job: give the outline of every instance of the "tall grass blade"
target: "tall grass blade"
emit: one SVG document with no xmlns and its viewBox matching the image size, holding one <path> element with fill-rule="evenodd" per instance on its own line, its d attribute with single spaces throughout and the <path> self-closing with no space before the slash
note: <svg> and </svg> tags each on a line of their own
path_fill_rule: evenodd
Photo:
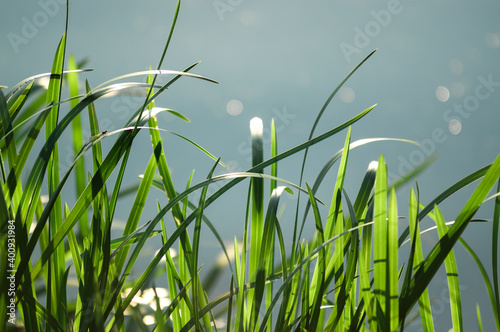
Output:
<svg viewBox="0 0 500 332">
<path fill-rule="evenodd" d="M 451 317 L 452 317 L 453 330 L 461 331 L 463 330 L 462 307 L 461 303 L 460 286 L 458 277 L 458 273 L 454 251 L 452 248 L 444 261 L 447 277 L 449 293 Z M 444 218 L 437 206 L 436 205 L 434 214 L 439 236 L 441 238 L 447 236 L 448 228 L 446 227 Z"/>
<path fill-rule="evenodd" d="M 484 177 L 458 216 L 455 222 L 448 232 L 446 237 L 443 237 L 439 242 L 432 250 L 422 265 L 415 274 L 415 276 L 410 283 L 408 293 L 404 296 L 400 302 L 400 320 L 407 315 L 444 261 L 446 257 L 459 238 L 495 183 L 498 179 L 500 175 L 500 156 L 499 154 L 494 162 L 487 171 Z"/>
<path fill-rule="evenodd" d="M 388 315 L 389 323 L 389 327 L 391 331 L 396 331 L 399 325 L 399 321 L 398 290 L 399 268 L 398 263 L 398 217 L 397 200 L 394 186 L 391 191 L 389 205 L 388 216 L 387 239 L 387 250 L 388 254 L 387 271 L 388 276 L 387 283 L 387 310 L 386 314 Z"/>
<path fill-rule="evenodd" d="M 204 210 L 204 205 L 208 190 L 208 186 L 205 186 L 202 191 L 199 201 L 198 210 L 198 215 L 196 219 L 193 238 L 193 257 L 191 262 L 192 266 L 191 271 L 196 271 L 192 278 L 194 280 L 193 289 L 193 298 L 194 314 L 195 324 L 198 330 L 202 331 L 199 321 L 198 310 L 201 309 L 200 303 L 206 303 L 203 300 L 203 290 L 199 281 L 199 276 L 197 272 L 197 268 L 199 256 L 201 232 L 201 228 Z M 204 318 L 206 330 L 211 330 L 209 316 L 205 314 Z M 211 179 L 219 161 L 217 161 L 212 168 L 208 174 L 207 179 Z M 202 299 L 200 302 L 200 297 Z"/>
<path fill-rule="evenodd" d="M 380 315 L 378 315 L 377 323 L 380 326 L 389 326 L 389 313 L 387 309 L 389 306 L 388 300 L 389 294 L 388 282 L 391 277 L 387 274 L 389 270 L 388 263 L 388 235 L 387 212 L 387 168 L 383 156 L 379 158 L 375 188 L 374 207 L 374 219 L 375 223 L 374 230 L 374 284 L 375 306 L 380 306 L 381 310 Z"/>
<path fill-rule="evenodd" d="M 420 234 L 418 215 L 418 202 L 413 189 L 411 187 L 409 203 L 409 215 L 410 237 L 412 241 L 412 245 L 414 254 L 413 259 L 413 269 L 416 270 L 420 267 L 424 259 Z M 418 301 L 421 323 L 424 332 L 432 332 L 435 330 L 433 321 L 431 304 L 427 287 L 423 292 Z M 409 266 L 408 270 L 411 270 Z"/>
<path fill-rule="evenodd" d="M 75 158 L 84 146 L 83 129 L 81 117 L 81 114 L 77 114 L 72 122 L 72 139 L 74 156 Z M 78 198 L 84 190 L 86 185 L 85 159 L 83 155 L 76 163 L 75 168 L 75 191 Z M 69 91 L 69 98 L 79 96 L 79 85 L 78 81 L 79 77 L 77 72 L 73 72 L 68 74 L 67 75 L 67 80 Z M 88 218 L 87 213 L 83 213 L 79 222 L 79 231 L 81 238 L 88 236 L 89 229 L 88 224 Z M 73 71 L 78 69 L 76 62 L 73 55 L 70 55 L 68 68 Z M 78 104 L 78 99 L 72 99 L 70 102 L 70 107 L 73 108 Z"/>
<path fill-rule="evenodd" d="M 494 312 L 496 324 L 498 329 L 500 330 L 500 294 L 499 263 L 500 259 L 499 250 L 499 244 L 500 240 L 499 236 L 500 232 L 500 197 L 497 196 L 495 200 L 494 211 L 493 215 L 492 236 L 492 260 L 493 282 L 494 292 L 495 298 L 495 302 L 497 310 Z M 500 193 L 500 179 L 497 186 L 497 192 Z"/>
</svg>

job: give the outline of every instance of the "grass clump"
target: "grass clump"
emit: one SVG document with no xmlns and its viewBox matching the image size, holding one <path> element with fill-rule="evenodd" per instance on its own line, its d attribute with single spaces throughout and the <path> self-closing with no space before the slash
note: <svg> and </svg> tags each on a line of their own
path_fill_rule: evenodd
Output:
<svg viewBox="0 0 500 332">
<path fill-rule="evenodd" d="M 57 48 L 51 72 L 27 78 L 7 92 L 0 90 L 0 130 L 1 168 L 0 215 L 1 279 L 14 281 L 2 289 L 0 313 L 2 328 L 32 331 L 114 331 L 137 330 L 172 331 L 292 331 L 402 331 L 411 318 L 410 311 L 417 304 L 424 331 L 434 331 L 431 303 L 427 287 L 442 265 L 447 272 L 453 330 L 464 330 L 458 274 L 453 248 L 459 241 L 472 256 L 481 272 L 493 309 L 496 327 L 500 331 L 498 264 L 498 235 L 500 215 L 499 183 L 493 196 L 488 196 L 500 177 L 500 155 L 489 165 L 458 181 L 426 205 L 419 201 L 418 190 L 412 189 L 408 200 L 408 222 L 403 230 L 397 208 L 405 198 L 397 196 L 397 188 L 418 174 L 426 164 L 393 185 L 388 184 L 387 167 L 383 156 L 369 164 L 360 188 L 353 201 L 344 188 L 350 151 L 358 146 L 385 139 L 375 138 L 351 142 L 351 126 L 373 110 L 374 104 L 351 119 L 320 135 L 315 135 L 315 129 L 328 105 L 342 86 L 374 52 L 370 53 L 332 92 L 319 113 L 307 141 L 281 153 L 275 128 L 271 122 L 271 158 L 264 159 L 263 122 L 256 118 L 251 121 L 252 165 L 247 171 L 214 176 L 216 168 L 225 166 L 222 161 L 188 138 L 161 128 L 156 115 L 167 111 L 183 120 L 188 120 L 182 113 L 156 106 L 154 100 L 181 77 L 216 82 L 211 79 L 191 73 L 196 63 L 181 71 L 161 69 L 178 16 L 180 1 L 157 69 L 134 73 L 114 79 L 94 88 L 78 84 L 78 76 L 87 71 L 66 55 L 66 33 Z M 204 181 L 192 184 L 192 174 L 183 192 L 175 188 L 160 135 L 164 130 L 190 143 L 215 161 Z M 226 192 L 249 178 L 242 240 L 235 236 L 234 248 L 227 248 L 204 212 L 213 202 L 221 200 Z M 141 130 L 149 131 L 153 151 L 138 185 L 122 236 L 112 239 L 111 231 L 118 202 L 126 189 L 122 185 L 132 146 Z M 214 268 L 212 277 L 229 268 L 232 277 L 226 292 L 214 299 L 207 298 L 211 283 L 201 280 L 199 255 L 202 227 L 207 227 L 218 238 L 228 265 Z M 100 127 L 94 102 L 106 96 L 138 88 L 147 92 L 144 102 L 122 128 L 110 132 Z M 487 199 L 495 199 L 492 216 L 492 280 L 480 259 L 461 237 L 479 209 Z M 308 148 L 341 132 L 345 134 L 344 146 L 328 160 L 312 186 L 302 181 Z M 446 223 L 438 205 L 461 189 L 478 180 L 479 184 L 452 223 Z M 293 239 L 283 237 L 280 202 L 284 192 L 298 192 L 295 220 L 286 222 L 293 224 Z M 300 183 L 294 184 L 278 177 L 278 164 L 286 166 L 286 158 L 304 151 Z M 435 221 L 440 240 L 424 257 L 418 222 L 428 216 Z M 156 216 L 140 225 L 151 186 L 160 189 L 169 200 L 165 207 L 159 204 Z M 141 250 L 153 237 L 161 238 L 162 246 L 139 275 L 131 277 Z M 328 170 L 337 162 L 339 167 L 330 202 L 325 203 L 315 195 Z M 75 159 L 64 173 L 60 173 L 59 141 L 70 130 Z M 61 195 L 71 178 L 75 180 L 76 201 L 71 204 Z M 67 293 L 70 269 L 75 271 L 78 287 L 76 296 Z M 400 247 L 408 240 L 411 244 L 409 257 L 402 257 Z M 43 77 L 51 78 L 48 87 L 42 90 L 35 82 Z M 303 227 L 314 227 L 312 239 L 303 239 Z M 90 137 L 84 139 L 83 116 L 88 118 Z M 106 154 L 101 147 L 101 140 L 115 140 Z M 168 291 L 154 286 L 154 280 L 166 279 Z M 163 85 L 156 84 L 158 75 L 170 75 L 171 79 Z M 144 77 L 145 82 L 116 83 L 133 77 Z M 208 194 L 209 185 L 224 181 L 212 195 Z M 199 199 L 193 203 L 191 194 L 199 190 Z M 152 325 L 146 325 L 146 313 L 151 314 Z M 148 306 L 136 304 L 147 297 Z M 168 226 L 166 220 L 171 218 L 175 227 Z M 84 161 L 91 158 L 91 170 Z M 14 314 L 7 306 L 14 302 Z M 478 325 L 482 325 L 478 307 Z M 35 151 L 37 141 L 43 146 Z M 44 126 L 45 136 L 39 137 Z"/>
</svg>

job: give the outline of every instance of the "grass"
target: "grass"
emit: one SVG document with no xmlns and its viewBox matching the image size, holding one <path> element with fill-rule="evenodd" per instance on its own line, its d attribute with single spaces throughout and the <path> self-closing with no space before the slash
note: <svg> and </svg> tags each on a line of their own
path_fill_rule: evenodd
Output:
<svg viewBox="0 0 500 332">
<path fill-rule="evenodd" d="M 157 68 L 122 76 L 95 87 L 79 85 L 80 74 L 89 71 L 66 55 L 66 36 L 65 32 L 56 51 L 51 72 L 27 78 L 10 90 L 0 89 L 0 146 L 1 152 L 0 231 L 0 279 L 9 281 L 1 292 L 0 325 L 8 330 L 45 331 L 191 331 L 324 331 L 403 331 L 410 319 L 421 319 L 424 331 L 435 331 L 428 287 L 442 265 L 446 269 L 450 298 L 450 312 L 455 332 L 463 329 L 462 301 L 454 249 L 458 242 L 470 253 L 481 273 L 494 313 L 494 324 L 500 331 L 500 301 L 498 269 L 498 250 L 500 215 L 500 155 L 489 165 L 461 179 L 425 205 L 419 200 L 418 187 L 411 190 L 408 200 L 408 224 L 402 231 L 398 207 L 407 200 L 397 194 L 399 186 L 412 180 L 429 162 L 421 166 L 394 185 L 388 184 L 387 166 L 383 156 L 369 165 L 353 201 L 344 188 L 351 149 L 387 138 L 351 141 L 352 126 L 376 107 L 372 105 L 349 120 L 322 134 L 315 135 L 316 126 L 339 89 L 375 52 L 371 53 L 346 76 L 330 95 L 319 112 L 306 142 L 280 153 L 274 122 L 271 123 L 271 158 L 264 159 L 263 122 L 257 118 L 251 120 L 252 164 L 247 171 L 214 176 L 215 170 L 226 165 L 200 145 L 177 133 L 162 129 L 157 117 L 160 112 L 169 112 L 183 121 L 189 121 L 182 113 L 156 106 L 154 100 L 180 78 L 218 82 L 192 73 L 196 63 L 181 71 L 161 70 L 179 12 L 180 0 L 176 6 L 171 29 Z M 214 161 L 203 182 L 192 183 L 193 175 L 182 190 L 174 186 L 161 136 L 164 131 L 185 140 Z M 208 206 L 223 199 L 229 188 L 244 185 L 249 179 L 243 234 L 235 234 L 234 248 L 227 248 L 205 212 Z M 110 94 L 124 94 L 130 89 L 142 89 L 148 93 L 144 102 L 120 129 L 110 132 L 100 126 L 94 102 Z M 489 199 L 494 200 L 492 215 L 491 264 L 494 274 L 489 277 L 482 261 L 461 237 L 477 211 Z M 216 235 L 226 259 L 224 264 L 215 266 L 209 275 L 213 279 L 222 273 L 231 273 L 231 281 L 226 292 L 211 300 L 208 296 L 212 283 L 200 277 L 201 234 L 208 231 Z M 344 146 L 327 161 L 312 186 L 302 181 L 308 150 L 318 143 L 337 135 L 345 135 Z M 122 186 L 136 136 L 143 130 L 149 130 L 152 152 L 139 184 L 132 191 Z M 459 190 L 480 180 L 475 190 L 452 222 L 447 223 L 438 206 Z M 127 193 L 135 194 L 122 236 L 112 239 L 111 232 L 118 202 Z M 294 184 L 278 177 L 278 167 L 288 167 L 287 158 L 304 151 L 300 183 Z M 440 240 L 425 256 L 418 223 L 428 216 L 435 221 Z M 131 274 L 145 245 L 154 238 L 161 239 L 162 246 L 139 275 Z M 64 174 L 60 173 L 59 142 L 65 133 L 70 133 L 75 159 Z M 160 189 L 168 199 L 151 220 L 144 220 L 143 213 L 152 188 Z M 315 195 L 328 172 L 338 162 L 338 172 L 330 201 L 327 205 Z M 295 220 L 281 220 L 283 192 L 298 193 Z M 70 270 L 75 273 L 79 291 L 73 295 L 68 292 Z M 75 202 L 67 201 L 62 193 L 74 180 Z M 285 239 L 282 229 L 284 222 L 293 225 L 293 239 Z M 307 239 L 302 237 L 303 227 L 314 227 L 314 237 Z M 48 88 L 42 88 L 35 82 L 43 77 L 51 78 Z M 170 75 L 170 80 L 162 85 L 156 84 L 158 75 Z M 113 140 L 112 146 L 106 153 L 101 146 L 101 140 Z M 211 196 L 207 188 L 217 182 L 223 182 Z M 162 280 L 167 282 L 168 293 L 154 285 Z M 409 255 L 404 255 L 400 249 L 408 241 L 411 247 Z M 418 317 L 412 317 L 411 311 L 416 304 L 419 309 Z M 477 307 L 478 327 L 485 326 Z M 143 82 L 116 82 L 141 77 Z M 83 127 L 83 116 L 88 118 L 89 129 Z M 200 195 L 196 202 L 191 198 L 197 190 Z M 152 318 L 151 326 L 144 323 L 147 316 Z M 46 137 L 39 137 L 43 126 Z"/>
</svg>

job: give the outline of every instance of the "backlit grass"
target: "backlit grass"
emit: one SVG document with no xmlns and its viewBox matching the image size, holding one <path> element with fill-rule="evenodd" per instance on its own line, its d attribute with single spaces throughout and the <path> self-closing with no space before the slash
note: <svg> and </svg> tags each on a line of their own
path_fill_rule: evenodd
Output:
<svg viewBox="0 0 500 332">
<path fill-rule="evenodd" d="M 402 331 L 411 318 L 421 320 L 424 331 L 435 331 L 428 287 L 442 265 L 446 269 L 450 298 L 450 311 L 454 332 L 463 330 L 462 300 L 454 248 L 459 242 L 477 263 L 493 309 L 495 327 L 500 330 L 500 285 L 498 275 L 498 238 L 500 219 L 500 156 L 492 156 L 492 163 L 458 181 L 428 203 L 419 201 L 418 187 L 411 189 L 409 197 L 398 196 L 398 188 L 419 174 L 429 163 L 420 166 L 396 184 L 388 184 L 388 167 L 383 156 L 369 164 L 357 194 L 347 193 L 344 187 L 351 151 L 360 146 L 383 140 L 415 143 L 401 139 L 377 138 L 351 141 L 352 126 L 377 107 L 369 106 L 351 119 L 321 134 L 315 134 L 316 126 L 339 89 L 375 52 L 371 53 L 346 76 L 332 92 L 318 113 L 307 140 L 289 150 L 281 151 L 274 123 L 264 124 L 258 117 L 251 120 L 252 163 L 247 171 L 214 176 L 216 169 L 225 167 L 223 158 L 213 155 L 199 144 L 178 133 L 165 129 L 156 115 L 166 111 L 184 121 L 190 121 L 181 113 L 155 103 L 155 99 L 179 79 L 203 80 L 208 84 L 218 83 L 212 79 L 192 73 L 197 63 L 179 71 L 161 69 L 178 17 L 180 0 L 174 11 L 172 26 L 157 68 L 122 76 L 95 87 L 78 83 L 89 71 L 67 54 L 65 32 L 56 50 L 51 71 L 25 79 L 11 89 L 0 88 L 0 141 L 1 159 L 0 224 L 0 277 L 3 285 L 9 275 L 16 273 L 13 292 L 6 283 L 1 292 L 0 324 L 8 330 L 45 331 L 346 331 Z M 205 180 L 194 184 L 192 173 L 184 188 L 175 187 L 162 139 L 167 133 L 187 142 L 213 161 L 212 168 L 199 170 L 206 174 Z M 247 185 L 247 192 L 242 234 L 234 234 L 234 246 L 227 249 L 205 210 L 211 203 L 223 201 L 230 188 Z M 120 129 L 109 131 L 99 124 L 95 102 L 104 96 L 125 94 L 129 89 L 141 89 L 147 93 L 144 102 Z M 487 275 L 483 262 L 460 236 L 470 226 L 478 209 L 489 199 L 493 200 L 491 250 L 492 276 Z M 214 266 L 208 275 L 215 278 L 223 272 L 232 277 L 224 292 L 215 298 L 207 297 L 213 283 L 200 277 L 200 268 L 214 263 L 200 261 L 202 232 L 211 232 L 217 238 L 226 261 Z M 126 165 L 131 162 L 131 150 L 140 131 L 149 131 L 152 152 L 138 185 L 131 190 L 123 187 Z M 308 153 L 318 143 L 341 135 L 345 143 L 334 156 L 325 154 L 325 164 L 312 185 L 302 181 Z M 476 188 L 467 202 L 453 216 L 444 216 L 438 206 L 457 191 L 478 181 Z M 114 238 L 111 233 L 118 202 L 127 193 L 134 196 L 122 235 Z M 425 256 L 418 223 L 428 216 L 435 221 L 439 241 Z M 299 184 L 295 184 L 279 177 L 280 168 L 296 168 L 286 158 L 303 153 Z M 132 274 L 142 248 L 154 238 L 161 239 L 161 246 L 138 273 Z M 154 219 L 143 218 L 150 190 L 160 190 L 169 201 L 165 206 L 158 203 Z M 75 159 L 62 173 L 59 143 L 65 133 L 69 133 Z M 317 190 L 334 164 L 339 166 L 330 198 L 316 197 Z M 294 220 L 282 220 L 282 199 L 285 192 L 297 195 Z M 68 293 L 70 270 L 76 274 L 77 294 Z M 271 146 L 263 144 L 263 126 L 271 126 Z M 71 202 L 60 193 L 72 185 L 77 199 Z M 285 224 L 293 229 L 293 239 L 284 238 L 282 228 Z M 407 220 L 398 215 L 398 207 L 408 204 Z M 314 228 L 314 236 L 308 239 L 303 236 L 303 227 Z M 12 317 L 7 306 L 12 299 L 17 307 Z M 44 77 L 50 79 L 46 89 L 36 83 Z M 167 83 L 157 84 L 158 75 L 169 76 Z M 113 143 L 105 152 L 101 145 L 103 139 Z M 412 246 L 408 256 L 399 249 L 404 245 Z M 221 183 L 213 194 L 209 194 L 209 185 Z M 414 306 L 418 306 L 418 317 L 409 317 Z M 485 326 L 477 307 L 478 326 Z M 265 149 L 272 151 L 269 159 L 264 158 Z M 153 285 L 165 281 L 166 289 Z"/>
</svg>

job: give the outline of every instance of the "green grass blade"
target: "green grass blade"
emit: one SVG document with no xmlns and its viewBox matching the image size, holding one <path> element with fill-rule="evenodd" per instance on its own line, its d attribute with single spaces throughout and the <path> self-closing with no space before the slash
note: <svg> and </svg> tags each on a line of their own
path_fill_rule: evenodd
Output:
<svg viewBox="0 0 500 332">
<path fill-rule="evenodd" d="M 418 219 L 421 220 L 433 209 L 434 205 L 438 205 L 456 192 L 460 190 L 479 179 L 485 176 L 485 175 L 492 165 L 491 164 L 474 172 L 463 178 L 448 188 L 439 195 L 428 204 L 418 215 Z M 399 244 L 401 245 L 406 239 L 409 233 L 409 227 L 407 227 L 402 233 L 399 238 Z"/>
<path fill-rule="evenodd" d="M 198 209 L 198 215 L 196 219 L 195 224 L 193 239 L 193 258 L 191 262 L 192 266 L 192 271 L 197 271 L 197 267 L 198 263 L 200 246 L 201 230 L 202 221 L 203 217 L 204 205 L 208 190 L 208 186 L 205 186 L 202 191 L 199 202 Z M 199 281 L 199 276 L 196 272 L 192 278 L 194 280 L 193 289 L 193 297 L 194 315 L 195 323 L 197 330 L 202 330 L 199 321 L 198 311 L 200 307 L 199 304 L 201 303 L 205 303 L 205 301 L 200 301 L 201 297 L 203 300 L 203 290 Z M 207 330 L 211 330 L 210 320 L 208 315 L 204 316 L 205 327 Z M 219 161 L 217 161 L 212 168 L 208 174 L 207 179 L 209 179 L 212 177 L 217 165 Z"/>
<path fill-rule="evenodd" d="M 259 312 L 263 298 L 267 276 L 272 274 L 272 270 L 269 269 L 268 265 L 270 261 L 273 261 L 274 251 L 275 229 L 278 222 L 278 205 L 282 194 L 286 187 L 282 186 L 278 186 L 273 192 L 269 200 L 268 206 L 264 223 L 263 234 L 258 260 L 258 264 L 256 271 L 254 302 L 251 303 L 252 307 L 251 322 L 250 329 L 253 330 L 260 325 L 257 322 Z M 266 328 L 267 324 L 266 322 L 262 322 L 259 329 L 262 331 Z"/>
<path fill-rule="evenodd" d="M 264 193 L 263 180 L 259 178 L 253 178 L 251 181 L 251 200 L 252 204 L 251 215 L 250 252 L 249 275 L 249 281 L 258 283 L 257 291 L 263 290 L 265 285 L 257 281 L 258 276 L 261 281 L 265 280 L 264 271 L 260 271 L 259 259 L 263 240 L 264 214 Z M 260 118 L 254 117 L 250 122 L 251 141 L 252 153 L 252 165 L 253 167 L 259 164 L 264 160 L 263 141 L 263 124 Z M 254 298 L 254 291 L 250 290 L 247 296 L 248 304 L 252 309 L 249 325 L 249 329 L 258 328 L 257 322 L 258 318 L 257 314 L 260 308 L 260 301 L 259 307 L 255 307 L 258 301 L 259 293 L 255 294 L 256 298 Z M 256 173 L 263 173 L 262 169 Z"/>
<path fill-rule="evenodd" d="M 410 236 L 412 243 L 414 255 L 413 262 L 413 269 L 416 270 L 420 267 L 424 259 L 420 234 L 418 215 L 418 203 L 413 188 L 411 188 L 409 206 L 409 216 Z M 432 332 L 435 330 L 433 321 L 431 304 L 427 287 L 423 292 L 418 301 L 420 315 L 422 326 L 424 332 Z"/>
<path fill-rule="evenodd" d="M 388 218 L 387 237 L 388 235 L 387 246 L 388 255 L 387 270 L 388 275 L 387 282 L 387 287 L 388 289 L 386 302 L 388 305 L 387 313 L 389 321 L 390 331 L 396 331 L 399 325 L 398 286 L 399 273 L 398 272 L 399 268 L 398 263 L 398 216 L 397 201 L 394 186 L 391 191 L 388 214 Z"/>
<path fill-rule="evenodd" d="M 82 122 L 81 119 L 81 114 L 77 114 L 72 122 L 72 139 L 74 156 L 76 157 L 83 147 L 84 143 Z M 78 198 L 84 190 L 86 185 L 85 159 L 83 155 L 77 162 L 75 166 L 75 191 Z M 78 74 L 76 71 L 71 73 L 67 74 L 67 78 L 70 98 L 79 96 Z M 79 231 L 81 236 L 84 237 L 88 236 L 89 229 L 88 226 L 88 217 L 85 212 L 81 217 L 79 223 Z M 68 67 L 71 70 L 77 70 L 78 68 L 73 55 L 70 55 Z M 71 108 L 74 108 L 78 103 L 78 99 L 72 99 L 70 103 Z"/>
<path fill-rule="evenodd" d="M 294 154 L 327 138 L 346 128 L 347 127 L 360 119 L 373 109 L 374 105 L 348 121 L 337 127 L 321 135 L 320 135 L 309 141 L 301 144 L 289 150 L 284 152 L 273 158 L 267 160 L 249 170 L 250 172 L 254 172 L 263 169 L 271 164 L 283 159 Z M 242 181 L 243 178 L 251 175 L 246 175 L 242 177 L 231 174 L 230 177 L 234 177 L 234 179 L 222 187 L 215 193 L 206 200 L 206 207 L 210 204 L 233 186 Z M 151 263 L 150 266 L 155 266 L 158 262 L 160 257 L 164 254 L 163 250 L 167 250 L 171 244 L 167 242 Z M 158 221 L 171 207 L 170 202 L 157 216 L 151 223 L 151 230 Z M 194 216 L 192 217 L 187 217 L 183 223 L 176 231 L 183 231 L 189 224 L 193 220 Z M 173 199 L 171 202 L 178 203 L 177 199 Z M 195 186 L 191 190 L 195 190 L 199 188 Z M 187 191 L 186 194 L 190 194 Z M 131 301 L 128 298 L 127 301 Z"/>
<path fill-rule="evenodd" d="M 319 173 L 313 185 L 312 189 L 313 193 L 316 193 L 329 171 L 336 162 L 341 158 L 344 148 L 335 153 L 325 164 Z M 372 143 L 383 141 L 397 141 L 414 144 L 418 143 L 409 140 L 389 138 L 372 138 L 370 139 L 361 139 L 351 143 L 349 146 L 349 150 Z M 306 205 L 302 225 L 303 228 L 310 206 L 309 201 Z M 370 187 L 370 192 L 360 191 L 359 194 L 369 195 L 365 198 L 367 199 L 371 194 L 372 187 Z M 361 204 L 362 201 L 358 202 L 355 202 L 355 210 L 358 211 L 360 204 L 365 207 L 365 204 Z M 358 201 L 358 199 L 355 200 Z"/>
<path fill-rule="evenodd" d="M 448 232 L 448 236 L 441 239 L 432 250 L 421 267 L 417 271 L 409 286 L 409 290 L 407 294 L 400 302 L 400 317 L 406 316 L 416 302 L 435 274 L 458 239 L 461 235 L 495 183 L 498 179 L 500 175 L 500 155 L 498 155 L 495 161 L 489 168 L 484 177 L 458 216 L 455 222 Z"/>
<path fill-rule="evenodd" d="M 500 331 L 500 291 L 499 268 L 499 263 L 500 259 L 499 250 L 499 244 L 500 240 L 499 236 L 500 232 L 500 197 L 496 196 L 493 216 L 492 235 L 492 260 L 493 282 L 494 291 L 495 297 L 495 301 L 497 310 L 495 313 L 494 311 L 497 327 Z M 500 192 L 500 179 L 497 186 L 497 192 Z"/>
<path fill-rule="evenodd" d="M 357 70 L 366 61 L 374 54 L 376 50 L 374 50 L 352 69 L 351 71 L 332 92 L 323 105 L 320 111 L 316 117 L 308 138 L 309 142 L 312 139 L 317 126 L 323 114 L 333 98 L 340 89 L 345 83 Z M 303 184 L 302 183 L 303 177 L 309 147 L 306 147 L 302 163 L 300 175 L 299 185 Z M 295 226 L 295 230 L 294 236 L 292 242 L 294 247 L 292 249 L 292 258 L 294 255 L 297 243 L 295 242 L 301 237 L 297 237 L 297 224 Z M 297 203 L 296 219 L 296 223 L 297 223 L 298 219 L 298 205 Z"/>
<path fill-rule="evenodd" d="M 49 262 L 53 278 L 52 285 L 47 285 L 47 289 L 52 289 L 50 296 L 47 296 L 47 306 L 62 325 L 66 326 L 66 316 L 63 311 L 66 306 L 66 298 L 61 296 L 59 287 L 63 284 L 62 279 L 65 269 L 64 255 L 65 255 L 64 247 L 61 246 L 56 249 Z M 66 34 L 64 34 L 57 49 L 51 73 L 47 95 L 46 105 L 48 105 L 60 102 L 60 96 L 62 88 L 62 75 L 64 64 L 66 41 Z M 56 141 L 48 162 L 47 168 L 48 182 L 48 189 L 49 197 L 53 195 L 60 182 L 59 169 L 59 157 L 58 142 Z M 62 224 L 62 211 L 61 200 L 58 196 L 50 213 L 49 236 L 53 236 Z M 50 110 L 45 123 L 46 135 L 46 139 L 48 139 L 57 126 L 59 115 L 59 106 L 54 104 L 51 110 Z M 48 280 L 49 284 L 52 281 Z"/>
<path fill-rule="evenodd" d="M 6 96 L 7 101 L 11 101 L 10 100 L 24 85 L 29 84 L 30 84 L 37 79 L 49 76 L 51 76 L 50 72 L 46 73 L 44 73 L 35 75 L 22 80 L 22 81 L 16 84 L 9 92 Z M 92 71 L 93 69 L 88 68 L 86 69 L 81 69 L 74 71 L 63 71 L 63 75 L 71 72 L 83 72 Z"/>
<path fill-rule="evenodd" d="M 480 271 L 483 278 L 484 284 L 487 290 L 490 300 L 497 330 L 500 330 L 499 308 L 496 303 L 495 293 L 485 268 L 481 261 L 477 255 L 471 247 L 461 238 L 459 238 L 459 241 L 462 245 L 473 258 Z M 479 320 L 479 315 L 478 318 Z"/>
<path fill-rule="evenodd" d="M 43 252 L 41 257 L 34 267 L 35 276 L 39 273 L 41 268 L 45 263 L 52 253 L 54 249 L 62 240 L 86 209 L 88 205 L 102 187 L 104 183 L 116 166 L 120 158 L 129 148 L 135 136 L 131 135 L 130 131 L 120 135 L 103 162 L 99 169 L 85 189 L 61 227 L 58 230 L 52 240 L 52 244 Z M 118 87 L 107 89 L 97 96 L 93 95 L 78 104 L 77 108 L 72 110 L 60 123 L 45 145 L 36 161 L 29 178 L 27 188 L 23 193 L 23 200 L 26 201 L 28 197 L 32 196 L 39 188 L 36 181 L 39 176 L 43 177 L 42 171 L 46 164 L 47 153 L 50 152 L 53 145 L 69 122 L 75 112 L 79 112 L 81 108 L 86 106 L 99 97 Z M 44 211 L 45 215 L 41 216 L 24 253 L 17 272 L 19 276 L 23 273 L 27 266 L 29 258 L 44 226 L 48 216 Z M 62 180 L 58 190 L 60 191 L 72 168 L 71 166 L 66 175 Z M 99 138 L 88 141 L 87 149 L 96 142 Z M 46 206 L 50 208 L 56 195 L 49 200 Z M 148 120 L 147 117 L 142 120 L 144 122 Z M 21 214 L 20 209 L 17 214 Z"/>
<path fill-rule="evenodd" d="M 387 275 L 388 269 L 388 236 L 387 213 L 387 167 L 382 155 L 379 160 L 379 165 L 377 171 L 374 202 L 374 220 L 375 222 L 374 231 L 374 292 L 376 304 L 380 306 L 382 315 L 378 317 L 378 324 L 384 324 L 387 326 L 389 322 L 389 312 L 387 312 L 388 305 L 387 301 L 388 297 L 388 280 L 391 277 Z"/>
<path fill-rule="evenodd" d="M 155 173 L 157 165 L 154 155 L 151 155 L 150 159 L 146 168 L 144 176 L 141 182 L 135 198 L 130 211 L 122 236 L 127 236 L 136 230 L 138 224 L 144 208 L 145 204 Z M 116 266 L 119 272 L 121 271 L 125 262 L 128 252 L 129 247 L 124 247 L 118 255 L 116 259 Z"/>
<path fill-rule="evenodd" d="M 462 331 L 463 327 L 462 308 L 458 270 L 456 264 L 455 254 L 453 249 L 451 249 L 448 255 L 444 260 L 446 272 L 449 292 L 450 306 L 453 328 L 453 330 Z M 445 223 L 444 217 L 436 205 L 434 214 L 439 236 L 441 238 L 447 236 L 448 228 Z"/>
<path fill-rule="evenodd" d="M 374 50 L 352 69 L 351 71 L 332 92 L 325 102 L 316 118 L 310 133 L 308 140 L 311 140 L 314 134 L 316 128 L 323 114 L 331 101 L 336 94 L 345 83 L 364 63 L 366 61 L 377 51 Z M 300 185 L 302 178 L 305 165 L 305 162 L 307 158 L 308 149 L 306 148 L 302 164 L 301 171 L 301 179 L 299 182 Z"/>
<path fill-rule="evenodd" d="M 479 304 L 476 304 L 476 310 L 478 322 L 478 327 L 480 332 L 483 332 L 482 323 L 480 312 Z"/>
</svg>

